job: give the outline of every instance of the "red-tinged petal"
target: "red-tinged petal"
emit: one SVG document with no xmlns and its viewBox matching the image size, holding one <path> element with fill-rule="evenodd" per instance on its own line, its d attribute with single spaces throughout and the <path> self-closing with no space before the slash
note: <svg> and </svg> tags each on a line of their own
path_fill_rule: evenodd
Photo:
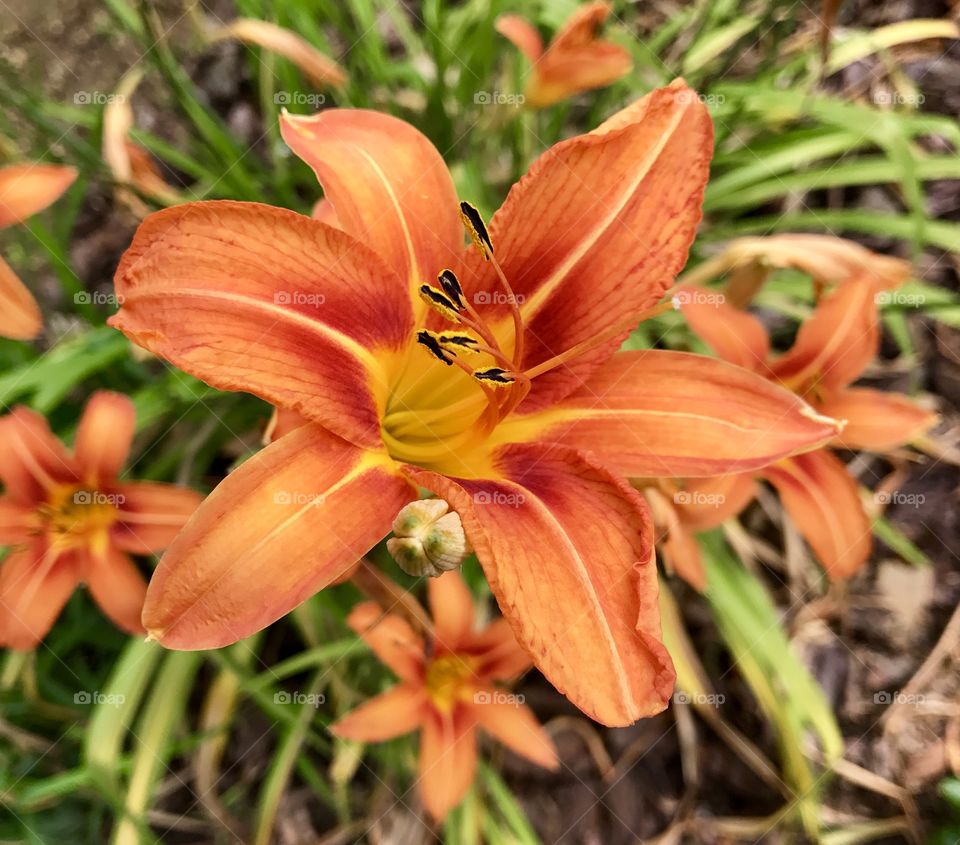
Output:
<svg viewBox="0 0 960 845">
<path fill-rule="evenodd" d="M 509 681 L 515 679 L 532 667 L 533 663 L 531 655 L 518 643 L 512 627 L 506 619 L 501 617 L 467 639 L 461 647 L 461 653 L 475 656 L 479 661 L 476 673 L 478 677 L 490 680 Z"/>
<path fill-rule="evenodd" d="M 837 445 L 847 448 L 883 452 L 911 442 L 937 423 L 937 414 L 917 404 L 904 395 L 865 388 L 847 388 L 829 395 L 817 404 L 820 412 L 841 420 L 846 420 L 846 425 L 836 439 Z"/>
<path fill-rule="evenodd" d="M 842 285 L 821 300 L 810 316 L 801 324 L 793 347 L 770 365 L 775 377 L 801 393 L 811 387 L 818 391 L 844 387 L 859 377 L 879 350 L 879 319 L 872 286 L 863 279 Z"/>
<path fill-rule="evenodd" d="M 544 675 L 575 704 L 594 719 L 608 725 L 624 725 L 664 709 L 672 691 L 675 671 L 660 640 L 656 571 L 653 561 L 653 529 L 645 503 L 633 489 L 585 456 L 566 448 L 528 444 L 505 447 L 495 458 L 500 480 L 447 478 L 427 472 L 414 473 L 417 483 L 441 495 L 458 511 L 502 611 Z"/>
<path fill-rule="evenodd" d="M 543 41 L 536 27 L 520 15 L 514 14 L 502 14 L 495 21 L 495 30 L 506 38 L 533 64 L 539 60 L 543 52 Z"/>
<path fill-rule="evenodd" d="M 109 391 L 99 391 L 90 398 L 81 417 L 77 432 L 74 451 L 84 482 L 91 485 L 114 480 L 119 473 L 129 454 L 135 427 L 136 417 L 135 407 L 129 397 Z"/>
<path fill-rule="evenodd" d="M 57 555 L 45 552 L 44 544 L 37 542 L 28 547 L 11 552 L 0 566 L 0 647 L 27 650 L 35 648 L 48 632 L 65 604 L 79 583 L 80 575 L 79 559 L 73 552 Z"/>
<path fill-rule="evenodd" d="M 85 580 L 93 598 L 106 615 L 120 628 L 130 634 L 141 636 L 144 632 L 141 616 L 147 584 L 145 579 L 131 559 L 125 553 L 109 546 L 101 553 L 90 553 L 86 569 Z"/>
<path fill-rule="evenodd" d="M 16 340 L 31 340 L 39 334 L 42 328 L 42 316 L 38 305 L 33 296 L 9 265 L 0 257 L 0 336 Z"/>
<path fill-rule="evenodd" d="M 557 769 L 559 765 L 557 751 L 549 735 L 538 722 L 532 711 L 522 703 L 502 700 L 503 692 L 490 687 L 487 691 L 486 701 L 481 701 L 479 696 L 475 696 L 474 702 L 467 705 L 470 714 L 478 725 L 498 741 L 516 753 L 539 765 L 549 769 Z"/>
<path fill-rule="evenodd" d="M 1 496 L 0 501 L 0 546 L 14 545 L 27 542 L 33 536 L 37 534 L 38 526 L 34 508 L 17 501 L 10 496 Z"/>
<path fill-rule="evenodd" d="M 716 527 L 728 519 L 740 513 L 756 496 L 757 486 L 752 474 L 731 474 L 717 477 L 687 480 L 684 484 L 684 489 L 676 494 L 674 498 L 675 507 L 684 526 L 694 532 L 707 530 Z"/>
<path fill-rule="evenodd" d="M 403 684 L 399 684 L 348 713 L 330 727 L 331 732 L 341 738 L 365 742 L 378 742 L 404 735 L 418 728 L 427 716 L 427 697 L 424 689 Z"/>
<path fill-rule="evenodd" d="M 495 253 L 514 291 L 526 324 L 524 368 L 533 367 L 637 315 L 659 301 L 685 262 L 701 213 L 700 207 L 712 150 L 712 128 L 708 112 L 694 92 L 680 82 L 655 91 L 593 132 L 556 144 L 540 157 L 512 190 L 489 226 Z M 579 387 L 590 372 L 619 346 L 627 330 L 622 335 L 535 379 L 523 409 L 542 408 Z M 506 339 L 512 330 L 506 298 L 494 270 L 473 251 L 461 279 L 467 292 L 487 319 L 501 319 Z"/>
<path fill-rule="evenodd" d="M 437 273 L 458 259 L 463 250 L 463 230 L 459 220 L 456 190 L 443 159 L 430 141 L 410 124 L 389 115 L 368 110 L 330 109 L 308 117 L 284 113 L 281 117 L 281 133 L 292 151 L 312 167 L 336 211 L 341 227 L 348 233 L 377 252 L 400 279 L 418 309 L 422 307 L 415 288 L 436 278 Z"/>
<path fill-rule="evenodd" d="M 347 623 L 366 643 L 381 661 L 401 679 L 415 686 L 422 685 L 424 644 L 421 638 L 404 618 L 396 614 L 386 613 L 376 602 L 362 602 L 353 608 L 347 618 Z"/>
<path fill-rule="evenodd" d="M 439 645 L 447 651 L 456 652 L 458 648 L 469 636 L 474 626 L 475 618 L 475 609 L 473 599 L 468 587 L 457 571 L 452 571 L 435 578 L 428 579 L 428 598 L 436 637 Z"/>
<path fill-rule="evenodd" d="M 362 445 L 379 444 L 379 413 L 398 351 L 408 343 L 413 326 L 409 300 L 374 253 L 343 233 L 302 215 L 256 203 L 206 202 L 186 204 L 153 214 L 144 221 L 120 263 L 114 282 L 122 309 L 109 321 L 138 344 L 222 390 L 244 390 L 297 412 Z"/>
<path fill-rule="evenodd" d="M 16 223 L 21 223 L 56 201 L 73 182 L 78 174 L 73 167 L 26 162 L 0 168 L 0 228 Z"/>
<path fill-rule="evenodd" d="M 396 512 L 416 495 L 385 453 L 363 450 L 312 424 L 296 430 L 253 456 L 227 477 L 202 504 L 165 553 L 151 581 L 143 613 L 144 626 L 166 647 L 182 649 L 214 648 L 233 643 L 269 625 L 335 579 L 387 534 Z"/>
<path fill-rule="evenodd" d="M 0 477 L 10 498 L 19 503 L 30 504 L 45 500 L 45 493 L 57 484 L 75 482 L 80 479 L 76 462 L 63 445 L 53 434 L 44 418 L 30 409 L 20 406 L 0 419 Z"/>
<path fill-rule="evenodd" d="M 828 450 L 820 450 L 788 459 L 766 469 L 762 475 L 776 487 L 787 513 L 807 542 L 832 581 L 851 576 L 863 566 L 869 556 L 872 543 L 870 522 L 862 507 L 855 480 L 851 477 L 842 461 Z"/>
<path fill-rule="evenodd" d="M 170 544 L 200 505 L 204 497 L 195 491 L 177 485 L 151 482 L 132 482 L 117 486 L 115 491 L 119 505 L 118 521 L 111 527 L 111 540 L 119 549 L 136 554 L 149 554 L 159 552 Z"/>
<path fill-rule="evenodd" d="M 428 812 L 435 820 L 440 821 L 463 799 L 472 784 L 476 767 L 476 737 L 472 719 L 460 717 L 431 710 L 421 732 L 419 787 L 423 803 Z"/>
<path fill-rule="evenodd" d="M 716 359 L 693 354 L 659 350 L 620 352 L 601 367 L 584 387 L 552 409 L 508 419 L 494 433 L 498 442 L 538 440 L 563 443 L 595 453 L 623 475 L 642 477 L 710 476 L 759 468 L 791 454 L 825 444 L 836 434 L 838 424 L 817 414 L 802 399 L 758 375 Z"/>
<path fill-rule="evenodd" d="M 770 340 L 766 329 L 756 317 L 729 304 L 714 293 L 701 289 L 687 286 L 678 291 L 675 300 L 692 330 L 722 359 L 755 372 L 766 372 L 765 366 L 770 350 Z"/>
</svg>

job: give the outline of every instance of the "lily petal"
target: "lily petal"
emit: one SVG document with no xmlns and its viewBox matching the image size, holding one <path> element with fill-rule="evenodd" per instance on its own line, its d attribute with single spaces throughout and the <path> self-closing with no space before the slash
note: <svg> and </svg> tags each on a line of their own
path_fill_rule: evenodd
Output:
<svg viewBox="0 0 960 845">
<path fill-rule="evenodd" d="M 385 612 L 377 603 L 369 601 L 356 605 L 348 615 L 347 623 L 364 641 L 376 655 L 380 661 L 390 668 L 400 679 L 415 686 L 422 685 L 424 644 L 421 638 L 402 616 Z"/>
<path fill-rule="evenodd" d="M 879 319 L 872 286 L 863 278 L 840 286 L 821 300 L 808 319 L 801 324 L 794 344 L 790 350 L 775 360 L 770 366 L 774 376 L 798 391 L 803 392 L 811 386 L 818 390 L 842 388 L 858 378 L 877 353 L 879 346 Z"/>
<path fill-rule="evenodd" d="M 50 205 L 58 199 L 76 179 L 77 171 L 73 167 L 26 162 L 0 167 L 0 228 L 17 223 L 21 223 Z"/>
<path fill-rule="evenodd" d="M 418 728 L 427 716 L 427 696 L 423 689 L 404 684 L 399 684 L 359 706 L 330 726 L 330 731 L 338 737 L 365 742 L 380 742 L 404 735 Z"/>
<path fill-rule="evenodd" d="M 693 479 L 685 481 L 683 491 L 675 497 L 675 505 L 681 521 L 685 527 L 694 532 L 708 530 L 718 526 L 728 519 L 738 514 L 756 497 L 757 485 L 752 474 L 729 474 L 711 478 Z"/>
<path fill-rule="evenodd" d="M 5 485 L 7 494 L 13 501 L 24 504 L 32 504 L 44 500 L 46 492 L 56 484 L 77 482 L 80 478 L 76 462 L 63 445 L 52 433 L 45 418 L 26 407 L 18 406 L 9 414 L 0 418 L 0 479 Z"/>
<path fill-rule="evenodd" d="M 111 540 L 119 549 L 136 554 L 150 554 L 158 552 L 170 545 L 174 539 L 203 501 L 203 496 L 195 491 L 177 485 L 152 482 L 133 482 L 120 485 L 115 490 L 120 501 L 118 521 L 111 527 Z"/>
<path fill-rule="evenodd" d="M 136 413 L 133 403 L 127 396 L 109 391 L 98 391 L 89 400 L 80 419 L 76 437 L 74 453 L 85 483 L 93 485 L 105 481 L 112 481 L 119 473 L 129 454 L 135 427 Z"/>
<path fill-rule="evenodd" d="M 474 626 L 475 618 L 475 609 L 472 596 L 466 584 L 457 572 L 448 572 L 438 577 L 427 579 L 428 598 L 434 625 L 435 634 L 439 644 L 448 652 L 457 652 L 459 647 L 469 636 Z"/>
<path fill-rule="evenodd" d="M 102 554 L 90 554 L 85 579 L 92 596 L 102 610 L 119 628 L 133 635 L 142 635 L 145 631 L 140 619 L 147 587 L 146 580 L 128 555 L 108 545 Z"/>
<path fill-rule="evenodd" d="M 9 546 L 28 542 L 37 532 L 35 512 L 34 508 L 15 500 L 10 495 L 0 496 L 0 546 Z"/>
<path fill-rule="evenodd" d="M 525 323 L 524 369 L 530 368 L 610 329 L 658 302 L 684 264 L 701 215 L 700 207 L 712 150 L 712 127 L 707 110 L 693 91 L 680 81 L 651 93 L 591 133 L 560 142 L 544 153 L 514 187 L 488 227 L 497 257 L 513 289 Z M 624 333 L 569 363 L 537 377 L 523 407 L 527 410 L 544 407 L 580 386 L 589 373 L 613 353 L 628 333 Z M 508 304 L 493 268 L 472 252 L 462 282 L 475 303 L 487 301 L 486 314 L 509 325 Z"/>
<path fill-rule="evenodd" d="M 506 619 L 501 617 L 468 638 L 461 648 L 461 652 L 475 656 L 480 660 L 476 673 L 478 677 L 494 680 L 512 681 L 531 668 L 533 664 L 532 656 L 518 643 L 512 627 Z"/>
<path fill-rule="evenodd" d="M 818 403 L 818 409 L 823 413 L 838 419 L 846 420 L 847 424 L 837 438 L 837 444 L 845 448 L 883 452 L 911 442 L 937 423 L 938 415 L 922 407 L 903 395 L 866 388 L 847 388 L 831 394 Z"/>
<path fill-rule="evenodd" d="M 301 427 L 253 456 L 225 479 L 203 503 L 165 553 L 151 581 L 143 613 L 144 627 L 165 646 L 180 649 L 214 648 L 233 643 L 269 625 L 335 579 L 386 534 L 397 511 L 416 494 L 396 472 L 392 460 L 384 453 L 363 450 L 312 424 Z"/>
<path fill-rule="evenodd" d="M 464 236 L 458 214 L 458 202 L 454 185 L 442 157 L 429 140 L 408 123 L 389 115 L 367 110 L 329 109 L 309 117 L 284 113 L 281 117 L 281 132 L 285 141 L 315 172 L 343 230 L 378 253 L 404 285 L 418 314 L 423 306 L 416 294 L 416 288 L 458 259 L 463 250 Z"/>
<path fill-rule="evenodd" d="M 55 555 L 45 552 L 44 543 L 37 542 L 28 547 L 11 552 L 0 566 L 0 646 L 21 650 L 31 650 L 46 636 L 62 609 L 79 583 L 80 571 L 77 555 L 73 553 Z"/>
<path fill-rule="evenodd" d="M 763 467 L 783 457 L 824 444 L 837 433 L 837 422 L 817 415 L 802 399 L 756 374 L 709 357 L 665 350 L 621 351 L 600 368 L 585 386 L 553 409 L 508 419 L 496 430 L 497 440 L 558 442 L 598 453 L 602 461 L 625 475 L 639 477 L 709 476 Z"/>
<path fill-rule="evenodd" d="M 662 562 L 667 572 L 674 572 L 696 590 L 702 592 L 707 586 L 707 576 L 698 544 L 694 536 L 685 529 L 681 523 L 676 506 L 670 503 L 660 490 L 655 488 L 646 488 L 644 492 L 645 497 L 650 505 L 659 534 L 658 539 Z"/>
<path fill-rule="evenodd" d="M 538 765 L 555 770 L 560 766 L 556 748 L 550 736 L 538 722 L 532 711 L 524 704 L 498 700 L 502 692 L 489 687 L 486 703 L 478 703 L 478 696 L 467 706 L 475 722 L 494 738 L 513 751 Z"/>
<path fill-rule="evenodd" d="M 522 16 L 515 14 L 502 14 L 495 20 L 495 28 L 497 32 L 509 40 L 528 60 L 531 64 L 535 64 L 541 57 L 543 53 L 543 42 L 539 32 L 535 26 Z"/>
<path fill-rule="evenodd" d="M 713 296 L 709 296 L 707 291 L 686 285 L 676 293 L 675 299 L 690 327 L 721 359 L 755 372 L 764 372 L 766 361 L 770 352 L 770 340 L 766 328 L 755 316 Z"/>
<path fill-rule="evenodd" d="M 561 447 L 528 444 L 507 446 L 496 456 L 501 479 L 450 479 L 427 472 L 413 472 L 417 483 L 443 496 L 458 511 L 502 611 L 544 675 L 577 706 L 594 719 L 608 725 L 624 725 L 664 709 L 672 691 L 674 672 L 669 656 L 660 641 L 656 571 L 653 561 L 653 530 L 647 507 L 636 491 L 579 452 Z"/>
<path fill-rule="evenodd" d="M 421 731 L 419 787 L 424 806 L 433 818 L 439 821 L 464 798 L 473 781 L 476 767 L 476 738 L 472 720 L 468 718 L 455 718 L 455 714 L 443 714 L 431 709 Z"/>
<path fill-rule="evenodd" d="M 370 250 L 341 232 L 302 215 L 256 203 L 206 202 L 187 204 L 153 214 L 144 221 L 120 263 L 114 282 L 123 307 L 108 321 L 138 344 L 220 389 L 246 391 L 297 412 L 362 445 L 376 445 L 380 441 L 377 405 L 382 402 L 395 352 L 409 342 L 413 318 L 406 295 L 391 282 L 392 274 Z"/>
<path fill-rule="evenodd" d="M 6 261 L 0 258 L 0 336 L 16 340 L 31 340 L 39 334 L 42 328 L 42 316 L 38 305 L 33 296 Z"/>
<path fill-rule="evenodd" d="M 832 581 L 851 576 L 863 566 L 869 556 L 872 543 L 870 522 L 862 507 L 855 480 L 851 477 L 842 461 L 828 450 L 822 449 L 782 461 L 764 470 L 763 476 L 775 486 L 790 518 L 811 547 Z"/>
</svg>

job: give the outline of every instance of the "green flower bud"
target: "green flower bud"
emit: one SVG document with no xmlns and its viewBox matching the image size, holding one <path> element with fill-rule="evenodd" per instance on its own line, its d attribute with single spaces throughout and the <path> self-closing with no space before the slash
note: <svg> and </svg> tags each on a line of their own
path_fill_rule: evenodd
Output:
<svg viewBox="0 0 960 845">
<path fill-rule="evenodd" d="M 450 510 L 447 501 L 436 498 L 412 502 L 400 510 L 393 524 L 394 537 L 387 541 L 388 550 L 402 570 L 410 575 L 436 577 L 444 572 L 458 568 L 470 551 L 459 514 Z"/>
</svg>

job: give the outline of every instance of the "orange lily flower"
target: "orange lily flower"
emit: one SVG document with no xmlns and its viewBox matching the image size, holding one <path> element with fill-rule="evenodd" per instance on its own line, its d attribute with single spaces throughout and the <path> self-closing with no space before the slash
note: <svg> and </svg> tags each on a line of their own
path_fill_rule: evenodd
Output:
<svg viewBox="0 0 960 845">
<path fill-rule="evenodd" d="M 0 498 L 0 544 L 12 547 L 0 568 L 0 646 L 30 650 L 42 640 L 76 587 L 83 581 L 106 615 L 121 629 L 134 634 L 144 633 L 139 619 L 147 584 L 128 555 L 154 553 L 167 546 L 203 498 L 193 491 L 169 484 L 121 481 L 119 475 L 130 449 L 136 416 L 131 400 L 119 394 L 102 391 L 92 395 L 81 417 L 72 453 L 52 434 L 44 418 L 22 405 L 0 419 L 0 476 L 6 491 Z"/>
<path fill-rule="evenodd" d="M 598 31 L 612 10 L 609 3 L 598 0 L 584 5 L 574 12 L 545 49 L 537 27 L 519 15 L 509 14 L 498 17 L 495 26 L 498 32 L 512 42 L 531 63 L 531 73 L 524 92 L 526 103 L 535 108 L 543 108 L 585 91 L 607 86 L 620 79 L 630 72 L 633 64 L 629 53 L 618 45 L 598 39 Z"/>
<path fill-rule="evenodd" d="M 236 641 L 268 625 L 342 574 L 388 533 L 398 511 L 427 487 L 457 510 L 504 614 L 542 672 L 578 706 L 601 723 L 625 724 L 665 708 L 675 675 L 660 638 L 651 524 L 645 503 L 621 476 L 706 476 L 756 468 L 828 441 L 838 426 L 765 378 L 705 356 L 656 350 L 615 353 L 637 322 L 656 309 L 684 262 L 696 230 L 712 145 L 710 116 L 680 80 L 634 103 L 588 134 L 559 143 L 534 163 L 486 228 L 471 205 L 462 209 L 482 249 L 466 248 L 454 185 L 439 153 L 419 131 L 395 117 L 363 110 L 329 109 L 311 117 L 283 116 L 282 132 L 290 147 L 315 169 L 340 227 L 262 204 L 204 201 L 161 211 L 143 221 L 114 279 L 124 305 L 109 321 L 133 341 L 220 389 L 245 390 L 307 420 L 248 460 L 220 484 L 166 553 L 151 582 L 142 619 L 155 638 L 172 648 L 212 648 Z"/>
<path fill-rule="evenodd" d="M 778 356 L 771 353 L 771 341 L 763 324 L 754 316 L 725 302 L 705 297 L 693 287 L 681 291 L 682 310 L 692 329 L 723 359 L 752 370 L 797 393 L 821 413 L 845 421 L 845 426 L 830 445 L 837 448 L 883 452 L 910 442 L 932 426 L 938 417 L 901 394 L 851 387 L 878 353 L 880 340 L 879 317 L 874 298 L 881 284 L 874 269 L 882 256 L 876 256 L 827 294 L 801 325 L 792 348 Z M 872 546 L 871 523 L 860 499 L 856 482 L 830 448 L 826 448 L 782 459 L 756 473 L 775 486 L 789 515 L 832 580 L 850 577 L 865 564 Z M 731 503 L 739 509 L 746 506 L 749 478 L 717 479 L 734 491 Z M 691 530 L 702 530 L 708 525 L 697 526 L 695 517 Z"/>
<path fill-rule="evenodd" d="M 75 179 L 78 172 L 71 167 L 30 163 L 0 167 L 0 229 L 23 222 L 56 201 Z M 42 327 L 42 315 L 35 299 L 10 266 L 0 257 L 0 336 L 18 340 L 29 340 L 37 336 Z"/>
<path fill-rule="evenodd" d="M 471 594 L 458 573 L 450 572 L 428 580 L 428 597 L 434 623 L 433 635 L 429 649 L 402 616 L 385 614 L 376 602 L 365 602 L 352 609 L 347 623 L 364 639 L 381 661 L 396 673 L 401 682 L 338 720 L 330 730 L 339 737 L 366 742 L 380 742 L 420 729 L 419 788 L 426 810 L 439 821 L 462 800 L 474 779 L 477 753 L 476 736 L 479 727 L 510 749 L 537 764 L 554 770 L 558 765 L 557 753 L 552 741 L 520 696 L 509 694 L 497 684 L 513 680 L 532 666 L 529 654 L 518 645 L 506 620 L 501 618 L 479 631 L 474 630 L 475 609 Z"/>
</svg>

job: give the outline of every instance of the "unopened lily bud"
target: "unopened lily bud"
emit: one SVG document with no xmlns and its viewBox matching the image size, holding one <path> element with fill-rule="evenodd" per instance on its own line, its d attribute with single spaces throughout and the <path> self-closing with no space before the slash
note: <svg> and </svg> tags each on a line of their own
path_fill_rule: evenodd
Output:
<svg viewBox="0 0 960 845">
<path fill-rule="evenodd" d="M 388 550 L 402 570 L 410 575 L 436 577 L 445 572 L 459 567 L 470 551 L 459 514 L 450 510 L 447 502 L 442 499 L 427 499 L 410 503 L 400 510 L 393 524 L 394 537 L 387 541 Z"/>
</svg>

